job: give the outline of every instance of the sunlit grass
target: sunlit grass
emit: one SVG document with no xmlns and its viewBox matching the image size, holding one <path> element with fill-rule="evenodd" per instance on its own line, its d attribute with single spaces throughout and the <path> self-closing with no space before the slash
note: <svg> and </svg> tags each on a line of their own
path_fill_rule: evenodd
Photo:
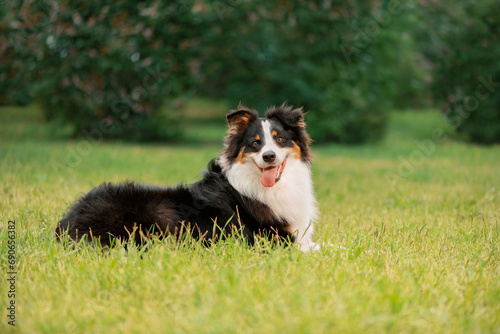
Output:
<svg viewBox="0 0 500 334">
<path fill-rule="evenodd" d="M 69 204 L 80 194 L 105 181 L 133 180 L 162 185 L 196 181 L 205 165 L 222 147 L 222 142 L 195 146 L 204 123 L 194 123 L 189 131 L 196 134 L 193 143 L 180 146 L 93 142 L 83 155 L 81 140 L 67 141 L 51 137 L 53 130 L 44 124 L 36 109 L 1 109 L 0 114 L 0 229 L 1 281 L 7 278 L 7 242 L 6 227 L 9 220 L 16 220 L 17 244 L 16 329 L 9 327 L 3 309 L 0 332 L 45 333 L 357 333 L 403 332 L 415 333 L 495 333 L 500 331 L 500 168 L 500 147 L 471 146 L 453 139 L 451 128 L 434 112 L 394 114 L 387 138 L 382 143 L 353 147 L 333 145 L 314 146 L 315 158 L 313 169 L 320 212 L 315 239 L 331 245 L 314 254 L 305 254 L 295 249 L 272 248 L 264 243 L 252 249 L 236 238 L 207 249 L 189 240 L 183 243 L 157 242 L 146 251 L 132 248 L 126 252 L 121 248 L 104 251 L 94 247 L 66 248 L 52 241 L 51 232 Z M 422 149 L 419 143 L 432 138 L 432 131 L 439 128 L 446 134 L 429 153 L 418 154 Z M 211 136 L 224 136 L 223 123 L 214 122 Z M 1 283 L 1 305 L 8 305 L 7 286 Z M 202 102 L 197 108 L 207 108 L 207 102 Z"/>
</svg>

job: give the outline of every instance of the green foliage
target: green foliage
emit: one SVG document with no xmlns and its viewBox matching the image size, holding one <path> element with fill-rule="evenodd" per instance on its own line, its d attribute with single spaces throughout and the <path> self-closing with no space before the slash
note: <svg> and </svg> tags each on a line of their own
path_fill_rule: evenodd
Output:
<svg viewBox="0 0 500 334">
<path fill-rule="evenodd" d="M 240 2 L 235 7 L 219 12 L 213 24 L 218 29 L 213 29 L 204 49 L 202 93 L 222 97 L 235 104 L 239 101 L 263 109 L 271 105 L 287 101 L 311 111 L 308 117 L 312 137 L 318 141 L 330 140 L 351 143 L 377 140 L 385 133 L 387 110 L 393 106 L 396 85 L 403 80 L 392 74 L 399 69 L 397 61 L 401 55 L 402 35 L 400 30 L 409 23 L 408 2 L 404 1 L 326 1 L 313 1 L 284 0 L 275 2 L 263 1 Z"/>
<path fill-rule="evenodd" d="M 37 0 L 12 4 L 0 3 L 0 47 L 8 61 L 0 63 L 2 96 L 0 103 L 27 103 L 33 90 L 48 119 L 59 119 L 74 126 L 74 133 L 78 135 L 97 131 L 104 137 L 150 140 L 173 137 L 181 127 L 173 113 L 185 93 L 228 101 L 232 107 L 240 101 L 260 110 L 285 101 L 309 111 L 309 130 L 314 140 L 358 143 L 379 140 L 385 133 L 388 110 L 395 108 L 421 107 L 429 105 L 430 91 L 438 101 L 445 102 L 445 112 L 453 125 L 476 142 L 494 142 L 499 140 L 500 94 L 496 83 L 500 81 L 498 12 L 495 0 L 469 2 L 465 1 L 417 2 L 412 0 L 326 1 L 281 0 L 277 1 L 212 1 L 208 0 L 123 2 L 113 5 L 95 0 L 84 2 L 61 3 L 45 0 Z M 484 99 L 474 95 L 482 81 L 490 82 L 489 86 L 481 88 Z M 433 86 L 429 91 L 430 72 L 434 76 Z"/>
<path fill-rule="evenodd" d="M 9 26 L 10 18 L 6 2 L 0 2 L 0 53 L 1 57 L 0 66 L 0 105 L 25 105 L 31 102 L 32 98 L 29 91 L 27 71 L 24 67 L 25 65 L 15 52 L 14 47 L 9 41 L 9 37 L 13 29 Z"/>
<path fill-rule="evenodd" d="M 423 8 L 423 16 L 433 28 L 429 33 L 428 40 L 434 43 L 426 52 L 427 56 L 434 64 L 434 90 L 437 100 L 443 103 L 443 111 L 445 115 L 457 131 L 467 136 L 471 141 L 488 144 L 500 142 L 500 7 L 497 0 L 486 0 L 484 1 L 446 1 L 430 4 Z"/>
<path fill-rule="evenodd" d="M 97 130 L 104 137 L 115 137 L 137 140 L 150 140 L 171 137 L 177 130 L 174 122 L 161 122 L 160 107 L 167 101 L 175 104 L 175 98 L 189 86 L 191 79 L 188 63 L 195 51 L 196 43 L 193 39 L 194 31 L 200 30 L 195 14 L 191 11 L 192 1 L 145 1 L 140 3 L 128 1 L 113 4 L 96 0 L 58 3 L 43 1 L 24 2 L 17 10 L 12 25 L 13 46 L 20 51 L 31 50 L 24 59 L 31 72 L 35 94 L 48 119 L 59 119 L 74 125 L 75 134 L 80 135 Z"/>
<path fill-rule="evenodd" d="M 26 73 L 23 69 L 24 63 L 16 58 L 12 49 L 8 45 L 8 43 L 3 43 L 0 41 L 1 48 L 0 53 L 2 53 L 2 60 L 0 63 L 0 105 L 27 105 L 32 101 L 32 97 L 29 91 L 28 80 L 26 77 Z M 5 36 L 0 28 L 0 40 Z"/>
<path fill-rule="evenodd" d="M 310 131 L 314 139 L 353 143 L 377 140 L 384 134 L 388 108 L 393 106 L 398 94 L 397 84 L 409 75 L 395 67 L 403 49 L 401 29 L 407 27 L 409 20 L 408 1 L 315 1 L 282 0 L 277 2 L 263 1 L 173 1 L 123 2 L 116 6 L 96 1 L 58 4 L 40 0 L 26 3 L 10 9 L 12 34 L 25 37 L 12 42 L 17 51 L 26 53 L 24 59 L 32 77 L 34 91 L 49 119 L 57 118 L 73 124 L 77 134 L 98 130 L 105 136 L 138 139 L 150 139 L 170 133 L 178 127 L 166 126 L 155 118 L 161 105 L 196 87 L 200 95 L 227 99 L 233 106 L 240 101 L 261 110 L 284 101 L 310 110 Z M 400 68 L 413 68 L 405 64 Z"/>
</svg>

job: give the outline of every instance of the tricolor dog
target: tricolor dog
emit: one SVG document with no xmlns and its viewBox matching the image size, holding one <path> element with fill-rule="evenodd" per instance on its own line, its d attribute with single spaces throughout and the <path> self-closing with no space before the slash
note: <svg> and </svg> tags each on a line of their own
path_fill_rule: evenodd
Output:
<svg viewBox="0 0 500 334">
<path fill-rule="evenodd" d="M 310 136 L 306 133 L 303 110 L 284 105 L 267 109 L 265 118 L 260 118 L 258 112 L 240 105 L 227 114 L 229 131 L 225 141 L 225 147 L 217 158 L 211 161 L 201 180 L 188 186 L 162 187 L 136 184 L 131 182 L 120 184 L 103 183 L 80 198 L 69 209 L 56 228 L 56 234 L 58 238 L 67 233 L 71 239 L 78 241 L 82 239 L 97 240 L 104 246 L 112 246 L 114 238 L 125 240 L 132 238 L 139 244 L 153 233 L 161 237 L 172 236 L 179 238 L 185 233 L 209 243 L 237 232 L 246 239 L 249 244 L 254 244 L 256 237 L 263 237 L 280 242 L 297 243 L 302 251 L 306 252 L 315 248 L 312 238 L 314 220 L 317 212 L 311 176 Z"/>
</svg>

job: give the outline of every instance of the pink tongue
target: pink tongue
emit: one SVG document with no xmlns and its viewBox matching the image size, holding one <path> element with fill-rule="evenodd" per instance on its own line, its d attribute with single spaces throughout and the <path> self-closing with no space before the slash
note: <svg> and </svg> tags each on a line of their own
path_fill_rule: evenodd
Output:
<svg viewBox="0 0 500 334">
<path fill-rule="evenodd" d="M 277 167 L 271 167 L 264 169 L 262 173 L 262 177 L 261 181 L 262 185 L 266 187 L 273 187 L 276 181 L 277 173 L 279 166 L 275 166 Z"/>
</svg>

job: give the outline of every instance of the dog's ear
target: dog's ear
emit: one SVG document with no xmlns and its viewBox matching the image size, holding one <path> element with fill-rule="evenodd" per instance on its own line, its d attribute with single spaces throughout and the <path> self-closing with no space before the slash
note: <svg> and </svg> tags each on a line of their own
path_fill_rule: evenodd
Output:
<svg viewBox="0 0 500 334">
<path fill-rule="evenodd" d="M 276 119 L 287 126 L 291 128 L 304 128 L 305 126 L 303 107 L 293 109 L 293 106 L 287 106 L 285 102 L 281 106 L 277 107 L 272 107 L 266 111 L 266 117 L 270 119 Z"/>
<path fill-rule="evenodd" d="M 226 116 L 228 123 L 229 129 L 229 133 L 232 134 L 243 132 L 248 125 L 253 121 L 259 118 L 258 114 L 255 110 L 251 110 L 240 103 L 236 110 L 230 110 Z"/>
</svg>

